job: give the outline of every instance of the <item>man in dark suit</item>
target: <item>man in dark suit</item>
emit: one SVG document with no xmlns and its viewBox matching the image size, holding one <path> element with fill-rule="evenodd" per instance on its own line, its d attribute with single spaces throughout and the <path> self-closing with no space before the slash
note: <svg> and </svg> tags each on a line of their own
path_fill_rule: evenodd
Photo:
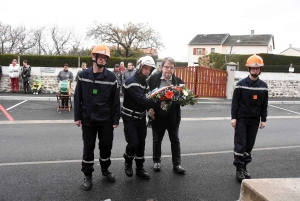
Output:
<svg viewBox="0 0 300 201">
<path fill-rule="evenodd" d="M 149 112 L 149 116 L 153 118 L 152 123 L 153 145 L 153 160 L 154 164 L 153 169 L 155 171 L 160 171 L 161 155 L 161 145 L 166 129 L 168 132 L 171 143 L 173 170 L 177 173 L 182 174 L 186 172 L 181 166 L 181 153 L 179 135 L 179 127 L 181 119 L 181 112 L 180 105 L 174 101 L 168 108 L 166 111 L 160 108 L 150 109 Z M 173 74 L 175 69 L 175 60 L 170 57 L 165 57 L 162 62 L 162 70 L 161 72 L 150 77 L 148 81 L 150 90 L 171 85 L 177 86 L 185 84 L 184 82 Z"/>
</svg>

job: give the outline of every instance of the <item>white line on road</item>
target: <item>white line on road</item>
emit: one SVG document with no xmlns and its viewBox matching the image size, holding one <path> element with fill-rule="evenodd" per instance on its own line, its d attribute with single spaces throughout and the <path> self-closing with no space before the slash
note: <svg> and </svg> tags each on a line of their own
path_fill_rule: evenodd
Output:
<svg viewBox="0 0 300 201">
<path fill-rule="evenodd" d="M 71 163 L 79 163 L 83 160 L 62 160 L 58 161 L 44 161 L 26 162 L 22 162 L 4 163 L 0 163 L 0 167 L 3 166 L 10 166 L 27 165 L 31 165 L 48 164 L 52 164 Z M 229 153 L 233 153 L 233 150 L 229 150 L 231 151 L 225 151 L 207 152 L 193 153 L 185 154 L 181 154 L 181 156 L 189 156 L 208 155 L 220 154 Z M 252 150 L 254 151 L 259 151 L 274 150 L 287 149 L 300 148 L 300 145 L 296 145 L 298 146 L 288 146 L 276 147 L 272 147 L 258 148 Z M 120 161 L 125 159 L 123 158 L 111 158 L 111 160 L 116 161 Z M 166 158 L 170 158 L 173 156 L 169 155 L 164 155 L 160 157 Z M 152 156 L 145 156 L 145 158 L 150 159 L 152 159 Z M 99 160 L 97 159 L 93 160 L 96 162 Z"/>
<path fill-rule="evenodd" d="M 27 101 L 28 100 L 25 100 L 11 107 L 6 109 L 6 111 L 7 111 L 23 103 Z"/>
<path fill-rule="evenodd" d="M 74 120 L 16 120 L 12 121 L 0 121 L 0 125 L 3 124 L 74 124 Z M 202 118 L 181 118 L 181 121 L 216 121 L 227 120 L 231 120 L 231 117 L 204 117 Z M 295 119 L 300 118 L 300 116 L 269 116 L 268 119 Z M 122 119 L 120 119 L 120 122 L 122 122 Z"/>
<path fill-rule="evenodd" d="M 272 105 L 269 105 L 269 106 L 277 108 L 283 110 L 293 113 L 298 114 L 300 115 L 300 113 L 286 109 Z"/>
</svg>

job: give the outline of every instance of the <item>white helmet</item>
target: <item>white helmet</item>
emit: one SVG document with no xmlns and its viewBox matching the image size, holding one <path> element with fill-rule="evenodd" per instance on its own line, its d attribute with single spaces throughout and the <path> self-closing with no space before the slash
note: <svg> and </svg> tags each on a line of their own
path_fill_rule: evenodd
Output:
<svg viewBox="0 0 300 201">
<path fill-rule="evenodd" d="M 140 57 L 142 58 L 138 59 L 136 67 L 137 70 L 141 70 L 144 65 L 152 67 L 151 73 L 155 68 L 156 70 L 156 66 L 154 61 L 152 57 L 150 56 L 143 56 L 145 57 Z"/>
</svg>

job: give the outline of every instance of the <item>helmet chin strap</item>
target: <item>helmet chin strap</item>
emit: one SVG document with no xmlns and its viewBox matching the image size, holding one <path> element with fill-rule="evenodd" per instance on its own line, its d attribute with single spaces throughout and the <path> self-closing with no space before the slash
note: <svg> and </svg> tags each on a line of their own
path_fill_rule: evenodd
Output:
<svg viewBox="0 0 300 201">
<path fill-rule="evenodd" d="M 100 55 L 96 54 L 96 59 L 91 61 L 95 62 L 98 68 L 102 68 L 106 66 L 106 65 L 99 64 L 97 63 L 98 59 L 98 56 Z"/>
<path fill-rule="evenodd" d="M 250 74 L 252 77 L 257 78 L 259 76 L 256 74 Z"/>
</svg>

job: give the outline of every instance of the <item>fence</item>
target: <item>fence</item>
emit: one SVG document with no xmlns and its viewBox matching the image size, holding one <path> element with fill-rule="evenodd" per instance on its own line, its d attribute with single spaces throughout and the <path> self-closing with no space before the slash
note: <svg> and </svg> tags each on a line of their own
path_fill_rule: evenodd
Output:
<svg viewBox="0 0 300 201">
<path fill-rule="evenodd" d="M 225 71 L 197 66 L 194 66 L 190 67 L 176 67 L 175 70 L 174 74 L 185 82 L 185 86 L 190 89 L 196 94 L 200 97 L 226 98 L 226 92 L 227 72 Z"/>
</svg>

